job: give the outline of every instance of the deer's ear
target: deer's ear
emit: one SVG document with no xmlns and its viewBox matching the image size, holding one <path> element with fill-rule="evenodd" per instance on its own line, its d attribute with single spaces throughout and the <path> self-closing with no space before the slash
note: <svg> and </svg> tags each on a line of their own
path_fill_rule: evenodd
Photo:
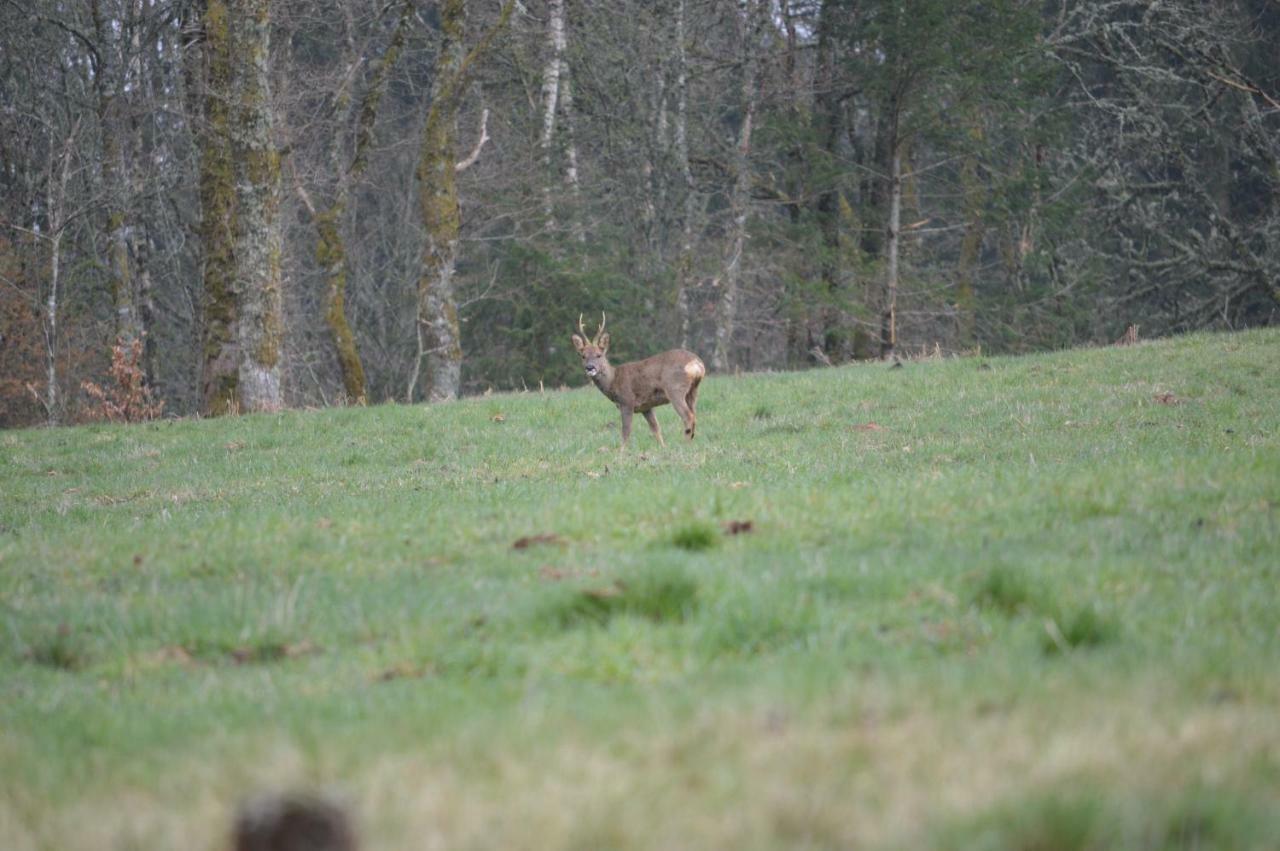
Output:
<svg viewBox="0 0 1280 851">
<path fill-rule="evenodd" d="M 603 350 L 607 350 L 609 346 L 610 339 L 609 334 L 606 332 L 600 335 L 598 343 L 599 347 Z"/>
<path fill-rule="evenodd" d="M 585 339 L 577 334 L 573 334 L 571 339 L 574 347 L 580 354 L 585 347 L 586 343 Z"/>
</svg>

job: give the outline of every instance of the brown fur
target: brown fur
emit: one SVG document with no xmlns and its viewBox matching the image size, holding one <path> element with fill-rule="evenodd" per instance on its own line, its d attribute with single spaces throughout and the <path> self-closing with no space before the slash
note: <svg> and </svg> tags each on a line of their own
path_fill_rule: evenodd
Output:
<svg viewBox="0 0 1280 851">
<path fill-rule="evenodd" d="M 705 365 L 697 355 L 682 349 L 669 350 L 645 359 L 614 366 L 608 362 L 607 354 L 610 338 L 604 331 L 604 321 L 595 335 L 589 342 L 579 319 L 579 334 L 572 335 L 572 342 L 582 359 L 589 376 L 603 394 L 618 406 L 622 419 L 622 448 L 626 448 L 630 436 L 633 414 L 638 412 L 642 414 L 660 445 L 665 445 L 653 408 L 670 403 L 683 421 L 685 435 L 692 441 L 696 431 L 696 403 L 699 384 L 706 373 Z"/>
</svg>

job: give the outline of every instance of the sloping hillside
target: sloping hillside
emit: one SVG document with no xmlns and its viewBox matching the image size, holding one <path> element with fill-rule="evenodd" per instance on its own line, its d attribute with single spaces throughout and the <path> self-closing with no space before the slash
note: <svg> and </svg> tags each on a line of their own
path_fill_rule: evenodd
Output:
<svg viewBox="0 0 1280 851">
<path fill-rule="evenodd" d="M 222 848 L 231 808 L 250 790 L 295 787 L 340 789 L 370 848 L 1266 847 L 1280 831 L 1280 332 L 1207 336 L 1014 359 L 966 359 L 707 380 L 700 395 L 698 440 L 684 444 L 670 408 L 658 411 L 670 444 L 659 450 L 640 424 L 627 455 L 617 452 L 617 412 L 593 389 L 484 397 L 440 407 L 388 407 L 0 434 L 0 848 Z"/>
</svg>

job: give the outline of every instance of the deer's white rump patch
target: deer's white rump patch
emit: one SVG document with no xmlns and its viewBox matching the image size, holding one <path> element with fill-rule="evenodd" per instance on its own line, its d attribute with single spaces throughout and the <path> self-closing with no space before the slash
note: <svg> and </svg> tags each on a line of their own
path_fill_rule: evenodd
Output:
<svg viewBox="0 0 1280 851">
<path fill-rule="evenodd" d="M 691 379 L 704 377 L 705 372 L 705 366 L 700 362 L 695 360 L 688 363 L 684 366 L 684 373 Z"/>
</svg>

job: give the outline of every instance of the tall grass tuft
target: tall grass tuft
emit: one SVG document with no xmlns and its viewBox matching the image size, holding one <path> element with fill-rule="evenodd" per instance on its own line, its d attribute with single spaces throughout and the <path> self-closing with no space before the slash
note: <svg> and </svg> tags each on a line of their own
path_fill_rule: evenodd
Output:
<svg viewBox="0 0 1280 851">
<path fill-rule="evenodd" d="M 720 532 L 713 526 L 703 521 L 686 525 L 676 530 L 671 539 L 671 543 L 676 547 L 690 551 L 702 551 L 712 549 L 720 543 Z"/>
<path fill-rule="evenodd" d="M 656 623 L 682 623 L 694 613 L 698 606 L 698 583 L 681 567 L 655 566 L 633 571 L 609 584 L 568 589 L 554 598 L 550 605 L 540 612 L 539 619 L 561 629 L 573 628 L 587 624 L 603 624 L 618 616 L 634 616 Z"/>
<path fill-rule="evenodd" d="M 992 568 L 981 574 L 975 583 L 972 594 L 972 603 L 982 609 L 996 610 L 1010 616 L 1024 613 L 1036 608 L 1039 601 L 1030 583 L 1024 574 L 1009 567 L 1001 565 Z"/>
<path fill-rule="evenodd" d="M 1084 604 L 1073 610 L 1046 619 L 1044 634 L 1042 638 L 1042 649 L 1048 656 L 1076 649 L 1094 648 L 1113 642 L 1119 638 L 1121 628 L 1115 618 L 1101 611 L 1093 604 Z"/>
</svg>

